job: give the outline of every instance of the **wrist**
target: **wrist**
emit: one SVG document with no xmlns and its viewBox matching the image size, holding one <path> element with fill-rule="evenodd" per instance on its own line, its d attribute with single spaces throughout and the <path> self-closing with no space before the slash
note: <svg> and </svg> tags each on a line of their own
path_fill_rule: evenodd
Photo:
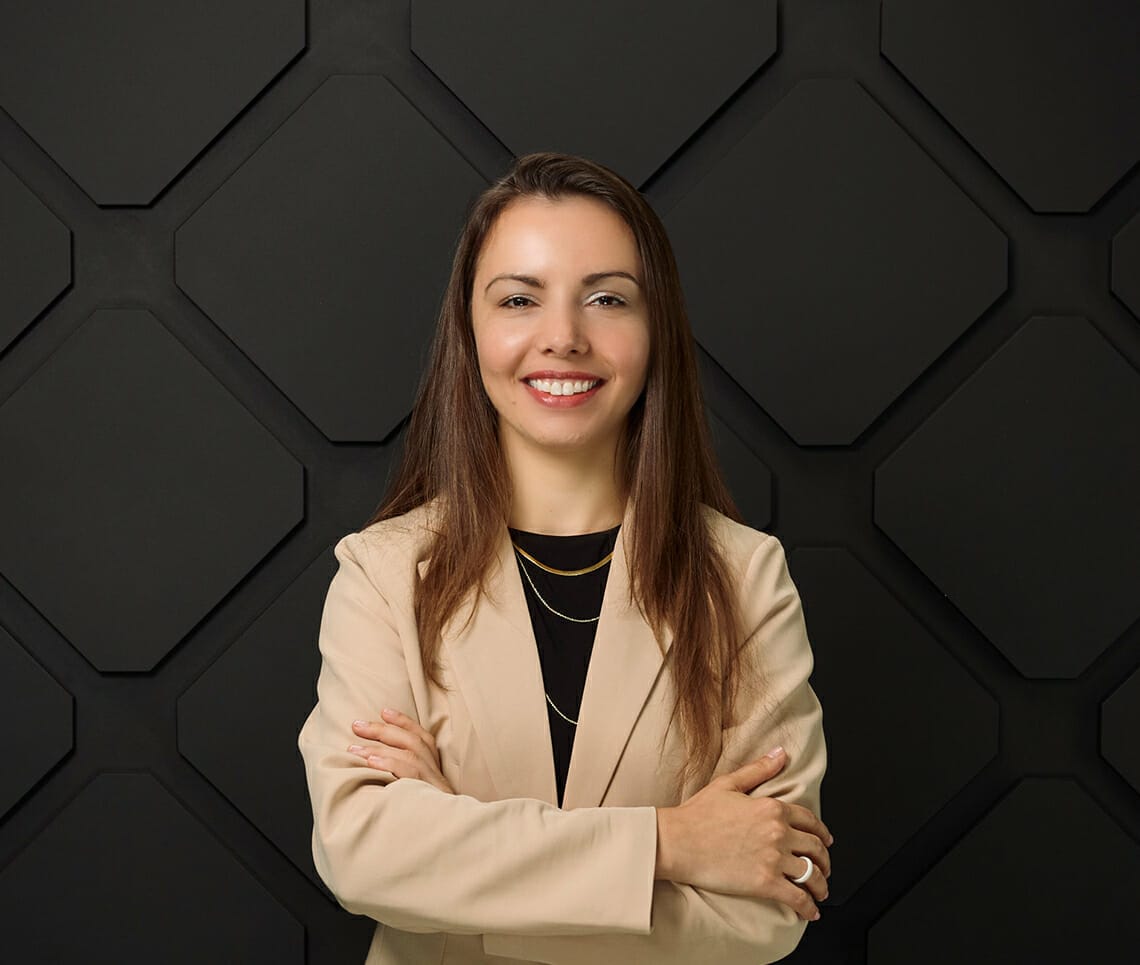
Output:
<svg viewBox="0 0 1140 965">
<path fill-rule="evenodd" d="M 676 808 L 666 807 L 656 807 L 657 831 L 657 847 L 656 852 L 655 879 L 675 880 L 678 873 L 677 860 L 677 837 Z"/>
</svg>

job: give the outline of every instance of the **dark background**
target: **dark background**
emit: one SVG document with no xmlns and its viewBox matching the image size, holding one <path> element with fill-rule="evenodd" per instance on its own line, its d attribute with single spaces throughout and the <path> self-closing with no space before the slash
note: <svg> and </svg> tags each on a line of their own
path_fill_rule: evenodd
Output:
<svg viewBox="0 0 1140 965">
<path fill-rule="evenodd" d="M 790 961 L 809 963 L 1125 962 L 1140 944 L 1140 453 L 1140 5 L 1124 0 L 752 0 L 748 2 L 265 0 L 104 3 L 0 1 L 0 932 L 4 962 L 362 962 L 373 923 L 340 910 L 316 878 L 309 852 L 311 817 L 295 735 L 315 699 L 316 633 L 337 537 L 359 528 L 376 504 L 396 452 L 466 204 L 518 154 L 545 149 L 587 154 L 640 186 L 666 222 L 680 261 L 718 447 L 748 522 L 781 537 L 805 605 L 830 753 L 822 813 L 836 836 L 831 896 Z"/>
</svg>

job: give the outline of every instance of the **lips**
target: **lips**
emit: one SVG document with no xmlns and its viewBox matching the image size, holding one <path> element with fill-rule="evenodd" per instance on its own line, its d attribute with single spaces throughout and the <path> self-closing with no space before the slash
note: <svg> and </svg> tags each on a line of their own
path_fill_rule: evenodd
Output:
<svg viewBox="0 0 1140 965">
<path fill-rule="evenodd" d="M 522 382 L 523 386 L 533 398 L 548 408 L 574 408 L 587 402 L 594 397 L 603 386 L 603 382 L 598 382 L 594 388 L 586 392 L 576 392 L 571 396 L 556 396 L 536 388 L 528 382 Z"/>
<path fill-rule="evenodd" d="M 542 370 L 529 373 L 523 377 L 522 381 L 535 380 L 584 381 L 604 381 L 597 375 L 589 372 L 575 371 Z"/>
</svg>

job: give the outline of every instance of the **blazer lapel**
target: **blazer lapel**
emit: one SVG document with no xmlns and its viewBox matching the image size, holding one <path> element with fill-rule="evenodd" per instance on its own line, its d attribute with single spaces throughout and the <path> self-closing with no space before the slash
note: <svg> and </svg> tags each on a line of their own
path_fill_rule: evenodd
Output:
<svg viewBox="0 0 1140 965">
<path fill-rule="evenodd" d="M 454 671 L 454 683 L 462 691 L 478 741 L 500 798 L 535 798 L 557 805 L 557 788 L 542 671 L 526 601 L 509 534 L 505 526 L 487 582 L 488 593 L 477 600 L 475 614 L 463 632 L 452 631 L 466 620 L 474 595 L 445 630 L 443 642 Z M 663 666 L 672 638 L 667 631 L 660 646 L 637 607 L 629 599 L 630 583 L 625 538 L 632 517 L 628 508 L 615 547 L 590 660 L 562 808 L 599 807 L 634 725 Z"/>
</svg>

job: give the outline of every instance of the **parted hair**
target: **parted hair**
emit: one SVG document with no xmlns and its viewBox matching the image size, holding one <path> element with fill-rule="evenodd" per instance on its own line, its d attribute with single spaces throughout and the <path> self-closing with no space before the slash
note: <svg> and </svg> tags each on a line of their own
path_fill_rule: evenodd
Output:
<svg viewBox="0 0 1140 965">
<path fill-rule="evenodd" d="M 471 593 L 481 593 L 510 512 L 512 487 L 499 439 L 497 414 L 481 381 L 471 314 L 474 278 L 481 249 L 498 216 L 515 199 L 585 197 L 603 202 L 619 214 L 632 231 L 643 268 L 642 291 L 647 300 L 650 340 L 646 386 L 629 413 L 616 461 L 617 482 L 631 513 L 624 538 L 629 565 L 631 597 L 659 638 L 667 626 L 674 637 L 668 656 L 686 750 L 677 787 L 694 775 L 711 773 L 721 749 L 722 729 L 734 722 L 740 686 L 759 684 L 759 668 L 742 665 L 742 625 L 731 576 L 702 504 L 741 521 L 714 459 L 701 392 L 694 343 L 673 251 L 663 224 L 639 190 L 615 172 L 583 157 L 542 151 L 517 158 L 510 170 L 472 201 L 458 239 L 430 353 L 406 431 L 400 463 L 379 506 L 366 525 L 401 515 L 434 500 L 429 565 L 415 588 L 414 602 L 425 672 L 442 689 L 438 661 L 442 630 Z"/>
</svg>

